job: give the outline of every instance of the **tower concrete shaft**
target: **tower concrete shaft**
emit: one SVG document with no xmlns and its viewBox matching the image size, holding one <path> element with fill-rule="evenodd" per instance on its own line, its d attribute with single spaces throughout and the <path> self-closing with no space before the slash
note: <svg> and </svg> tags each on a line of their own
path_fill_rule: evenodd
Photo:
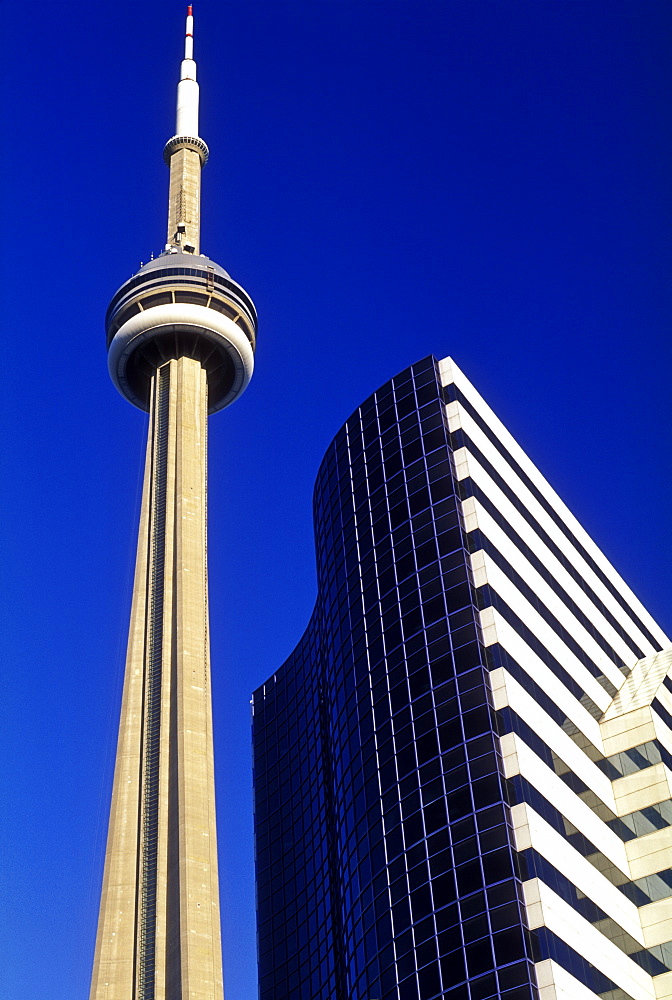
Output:
<svg viewBox="0 0 672 1000">
<path fill-rule="evenodd" d="M 183 145 L 174 149 L 169 158 L 170 178 L 167 241 L 169 245 L 179 247 L 190 253 L 200 254 L 200 217 L 201 155 L 200 151 L 189 146 Z"/>
<path fill-rule="evenodd" d="M 189 6 L 181 76 L 178 86 L 176 131 L 163 152 L 170 168 L 169 239 L 162 253 L 145 264 L 114 294 L 106 319 L 109 370 L 115 384 L 128 401 L 150 413 L 136 568 L 114 782 L 90 1000 L 223 1000 L 208 628 L 206 517 L 207 415 L 231 404 L 243 392 L 252 376 L 256 338 L 256 311 L 247 293 L 219 265 L 199 252 L 200 172 L 209 150 L 198 134 L 198 87 L 193 52 L 193 16 Z"/>
<path fill-rule="evenodd" d="M 199 361 L 182 357 L 160 366 L 153 377 L 142 506 L 124 688 L 107 851 L 90 1000 L 223 1000 L 216 835 L 208 628 L 206 548 L 207 376 Z"/>
</svg>

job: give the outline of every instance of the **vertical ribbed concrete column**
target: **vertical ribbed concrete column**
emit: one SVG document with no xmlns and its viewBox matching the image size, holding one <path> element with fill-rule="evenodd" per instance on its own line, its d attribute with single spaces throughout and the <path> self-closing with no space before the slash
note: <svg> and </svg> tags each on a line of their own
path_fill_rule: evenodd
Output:
<svg viewBox="0 0 672 1000">
<path fill-rule="evenodd" d="M 135 967 L 138 883 L 137 876 L 137 857 L 139 833 L 140 786 L 145 676 L 145 661 L 150 498 L 153 443 L 152 418 L 150 418 L 145 471 L 125 674 L 104 871 L 91 989 L 91 1000 L 126 1000 L 137 997 Z"/>
<path fill-rule="evenodd" d="M 208 628 L 206 549 L 207 425 L 207 375 L 199 363 L 183 357 L 171 363 L 171 399 L 175 399 L 175 588 L 173 628 L 174 678 L 174 712 L 178 723 L 172 734 L 173 765 L 171 799 L 175 809 L 171 818 L 177 826 L 178 843 L 173 843 L 171 863 L 179 869 L 179 911 L 181 980 L 183 1000 L 215 1000 L 222 997 L 220 932 Z"/>
<path fill-rule="evenodd" d="M 194 247 L 194 254 L 200 254 L 200 196 L 201 174 L 201 156 L 195 149 L 184 147 L 173 151 L 170 158 L 170 176 L 167 239 L 168 243 Z M 183 231 L 177 227 L 184 227 Z"/>
<path fill-rule="evenodd" d="M 223 1000 L 216 838 L 208 628 L 206 547 L 207 374 L 198 361 L 182 357 L 158 368 L 153 380 L 143 500 L 117 760 L 91 996 L 92 1000 Z"/>
</svg>

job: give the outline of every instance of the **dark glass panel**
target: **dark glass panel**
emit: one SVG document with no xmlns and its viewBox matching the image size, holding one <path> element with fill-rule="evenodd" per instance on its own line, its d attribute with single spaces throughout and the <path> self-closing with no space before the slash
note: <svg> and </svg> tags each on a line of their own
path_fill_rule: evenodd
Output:
<svg viewBox="0 0 672 1000">
<path fill-rule="evenodd" d="M 446 804 L 442 797 L 424 808 L 425 826 L 428 836 L 447 824 Z"/>
<path fill-rule="evenodd" d="M 498 774 L 493 774 L 482 778 L 480 778 L 472 782 L 472 793 L 475 806 L 477 809 L 488 806 L 502 797 Z"/>
<path fill-rule="evenodd" d="M 517 988 L 507 992 L 503 997 L 502 1000 L 534 1000 L 538 993 L 528 985 Z M 620 1000 L 626 1000 L 626 995 L 619 990 L 612 995 L 616 997 L 620 996 Z"/>
<path fill-rule="evenodd" d="M 485 912 L 487 907 L 484 893 L 481 891 L 475 893 L 467 898 L 460 900 L 460 910 L 463 920 L 468 918 Z"/>
<path fill-rule="evenodd" d="M 516 927 L 493 934 L 493 942 L 497 964 L 504 964 L 516 961 L 525 957 L 525 950 L 521 927 Z"/>
<path fill-rule="evenodd" d="M 440 909 L 436 910 L 434 916 L 438 937 L 442 944 L 442 953 L 452 951 L 459 939 L 457 905 L 453 903 Z M 433 884 L 435 907 L 438 905 L 437 898 L 436 885 Z"/>
<path fill-rule="evenodd" d="M 480 939 L 489 935 L 489 926 L 487 918 L 484 914 L 464 921 L 462 925 L 462 930 L 465 943 L 469 943 Z"/>
<path fill-rule="evenodd" d="M 449 813 L 451 823 L 472 811 L 472 805 L 469 787 L 465 787 L 449 793 L 447 797 Z"/>
<path fill-rule="evenodd" d="M 498 970 L 498 977 L 501 990 L 507 990 L 530 982 L 530 968 L 525 961 L 507 966 Z"/>
<path fill-rule="evenodd" d="M 482 940 L 465 946 L 465 951 L 467 963 L 467 967 L 470 975 L 478 974 L 487 969 L 492 968 L 493 964 L 492 951 L 490 938 L 486 938 Z"/>
<path fill-rule="evenodd" d="M 441 984 L 438 963 L 434 963 L 420 970 L 418 976 L 420 991 L 420 997 L 424 1000 L 428 1000 L 441 992 Z"/>
<path fill-rule="evenodd" d="M 462 949 L 458 948 L 440 959 L 441 970 L 443 979 L 444 989 L 448 990 L 447 995 L 453 1000 L 467 1000 L 468 996 L 466 987 L 458 986 L 457 989 L 451 989 L 455 984 L 463 981 L 466 976 L 466 970 L 464 953 Z"/>
<path fill-rule="evenodd" d="M 432 890 L 435 908 L 440 908 L 455 901 L 456 897 L 455 884 L 453 873 L 449 871 L 432 879 Z"/>
<path fill-rule="evenodd" d="M 458 867 L 456 871 L 457 883 L 460 894 L 466 896 L 483 886 L 483 879 L 478 858 Z"/>
<path fill-rule="evenodd" d="M 412 976 L 399 984 L 399 1000 L 419 1000 L 417 982 L 415 976 Z"/>
<path fill-rule="evenodd" d="M 518 893 L 515 881 L 512 879 L 493 886 L 490 886 L 487 891 L 489 905 L 493 907 L 500 905 L 506 902 L 510 902 L 518 899 Z"/>
<path fill-rule="evenodd" d="M 494 972 L 470 981 L 471 1000 L 489 1000 L 487 999 L 498 995 L 497 982 Z"/>
</svg>

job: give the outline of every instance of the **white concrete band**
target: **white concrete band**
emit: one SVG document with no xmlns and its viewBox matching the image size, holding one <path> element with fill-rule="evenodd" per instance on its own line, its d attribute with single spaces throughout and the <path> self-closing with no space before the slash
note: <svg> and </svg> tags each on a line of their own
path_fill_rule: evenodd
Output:
<svg viewBox="0 0 672 1000">
<path fill-rule="evenodd" d="M 144 342 L 164 334 L 177 333 L 188 333 L 197 335 L 225 348 L 234 365 L 234 381 L 228 394 L 213 408 L 213 412 L 229 405 L 242 394 L 250 380 L 254 365 L 253 349 L 243 331 L 229 318 L 204 306 L 186 303 L 174 303 L 155 306 L 136 314 L 128 319 L 117 332 L 110 346 L 108 357 L 108 366 L 112 380 L 122 395 L 133 400 L 133 393 L 126 377 L 126 369 L 131 355 Z"/>
</svg>

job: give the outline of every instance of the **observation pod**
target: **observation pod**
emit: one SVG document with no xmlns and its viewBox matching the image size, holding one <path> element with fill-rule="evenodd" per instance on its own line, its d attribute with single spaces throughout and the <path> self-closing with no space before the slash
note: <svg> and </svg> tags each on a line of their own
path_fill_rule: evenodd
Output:
<svg viewBox="0 0 672 1000">
<path fill-rule="evenodd" d="M 114 384 L 123 396 L 140 409 L 149 410 L 151 380 L 159 366 L 175 358 L 186 357 L 198 360 L 207 372 L 209 414 L 223 409 L 240 396 L 249 382 L 253 371 L 257 324 L 256 310 L 250 297 L 220 266 L 206 256 L 170 249 L 146 264 L 118 289 L 108 308 L 106 322 L 109 371 Z"/>
</svg>

